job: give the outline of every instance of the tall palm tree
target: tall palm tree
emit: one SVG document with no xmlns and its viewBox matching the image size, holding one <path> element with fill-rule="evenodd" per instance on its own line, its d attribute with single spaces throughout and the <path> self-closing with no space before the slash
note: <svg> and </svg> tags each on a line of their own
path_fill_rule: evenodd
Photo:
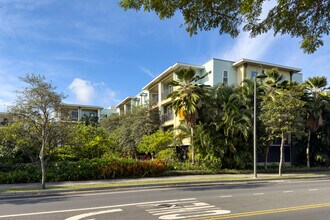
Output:
<svg viewBox="0 0 330 220">
<path fill-rule="evenodd" d="M 329 102 L 329 97 L 327 97 L 327 91 L 330 88 L 326 88 L 327 84 L 327 78 L 323 76 L 324 77 L 312 77 L 308 78 L 304 84 L 305 86 L 306 97 L 307 105 L 306 103 L 307 109 L 307 120 L 306 127 L 308 130 L 308 138 L 306 150 L 307 167 L 310 168 L 310 142 L 311 134 L 316 132 L 324 124 L 322 114 L 324 108 Z"/>
<path fill-rule="evenodd" d="M 181 117 L 183 117 L 186 124 L 190 129 L 190 144 L 192 152 L 192 163 L 194 164 L 195 157 L 194 152 L 194 142 L 193 144 L 194 129 L 198 116 L 198 109 L 202 100 L 205 95 L 205 88 L 208 86 L 199 84 L 197 82 L 205 77 L 210 73 L 203 74 L 202 76 L 197 75 L 195 71 L 191 68 L 187 69 L 181 69 L 176 72 L 177 79 L 172 82 L 173 87 L 174 85 L 174 91 L 167 97 L 171 99 L 171 107 L 174 109 L 175 113 Z"/>
</svg>

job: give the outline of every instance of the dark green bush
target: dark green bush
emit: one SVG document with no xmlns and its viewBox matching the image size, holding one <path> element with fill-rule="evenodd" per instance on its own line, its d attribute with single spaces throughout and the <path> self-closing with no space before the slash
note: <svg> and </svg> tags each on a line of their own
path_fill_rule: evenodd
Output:
<svg viewBox="0 0 330 220">
<path fill-rule="evenodd" d="M 168 167 L 160 160 L 138 161 L 133 159 L 115 158 L 96 158 L 94 159 L 86 159 L 75 162 L 71 161 L 62 161 L 48 164 L 46 171 L 46 179 L 48 182 L 67 181 L 90 180 L 102 179 L 125 178 L 140 177 L 157 176 L 164 172 Z M 0 184 L 11 183 L 25 183 L 38 182 L 41 180 L 40 167 L 30 164 L 21 164 L 13 166 L 12 169 L 7 168 L 5 172 L 0 172 Z"/>
</svg>

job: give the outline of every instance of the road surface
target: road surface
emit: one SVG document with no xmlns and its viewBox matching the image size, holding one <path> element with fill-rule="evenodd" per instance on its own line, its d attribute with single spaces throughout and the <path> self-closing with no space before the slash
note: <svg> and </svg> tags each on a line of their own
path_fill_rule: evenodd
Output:
<svg viewBox="0 0 330 220">
<path fill-rule="evenodd" d="M 221 184 L 205 186 L 185 187 L 152 188 L 148 189 L 116 190 L 88 193 L 81 193 L 56 196 L 45 196 L 25 198 L 0 198 L 0 219 L 29 220 L 53 219 L 72 220 L 96 220 L 121 219 L 125 220 L 174 219 L 277 219 L 301 220 L 306 219 L 330 219 L 330 180 L 325 179 L 321 180 L 286 180 L 263 183 L 241 183 Z"/>
</svg>

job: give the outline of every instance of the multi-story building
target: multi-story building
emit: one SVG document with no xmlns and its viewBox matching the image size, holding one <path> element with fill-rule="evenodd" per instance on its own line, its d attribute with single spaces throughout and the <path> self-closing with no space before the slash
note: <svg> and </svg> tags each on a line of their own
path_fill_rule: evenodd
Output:
<svg viewBox="0 0 330 220">
<path fill-rule="evenodd" d="M 116 107 L 112 106 L 110 106 L 106 109 L 102 109 L 101 112 L 101 118 L 106 118 L 110 116 L 112 114 L 117 113 L 117 111 Z"/>
<path fill-rule="evenodd" d="M 79 121 L 84 117 L 93 117 L 98 119 L 99 120 L 101 116 L 101 111 L 103 108 L 104 107 L 96 106 L 85 105 L 75 104 L 61 104 L 60 109 L 58 113 L 61 120 L 70 121 Z"/>
<path fill-rule="evenodd" d="M 212 59 L 202 65 L 200 65 L 181 63 L 177 63 L 165 70 L 145 86 L 144 86 L 139 94 L 135 96 L 129 96 L 119 103 L 116 107 L 119 114 L 122 114 L 131 110 L 135 106 L 149 104 L 153 106 L 158 106 L 161 114 L 162 127 L 166 130 L 166 129 L 177 125 L 175 118 L 173 114 L 173 110 L 169 107 L 169 100 L 165 98 L 173 91 L 171 83 L 175 78 L 175 71 L 181 68 L 191 68 L 195 70 L 197 74 L 201 75 L 208 72 L 211 72 L 198 83 L 213 86 L 223 83 L 231 85 L 240 85 L 244 79 L 249 79 L 254 78 L 257 74 L 273 68 L 277 68 L 280 74 L 284 75 L 284 79 L 296 81 L 301 84 L 302 78 L 301 69 L 292 67 L 247 59 L 241 59 L 237 61 L 232 61 L 217 59 Z"/>
<path fill-rule="evenodd" d="M 180 124 L 179 118 L 174 115 L 174 111 L 170 106 L 170 100 L 165 98 L 174 90 L 171 84 L 172 81 L 176 79 L 175 72 L 181 68 L 193 68 L 197 74 L 201 75 L 210 72 L 205 78 L 201 79 L 198 83 L 213 86 L 224 83 L 230 85 L 240 85 L 244 79 L 253 79 L 255 76 L 273 68 L 277 68 L 280 74 L 282 74 L 284 79 L 301 83 L 302 79 L 301 69 L 293 67 L 264 62 L 248 59 L 241 59 L 237 61 L 231 61 L 213 58 L 202 65 L 200 65 L 181 63 L 176 63 L 168 68 L 142 88 L 141 92 L 138 95 L 127 97 L 116 106 L 118 114 L 122 114 L 131 110 L 135 106 L 149 104 L 152 106 L 158 107 L 161 115 L 161 126 L 163 130 L 173 129 Z M 189 139 L 185 139 L 184 145 L 189 145 Z"/>
</svg>

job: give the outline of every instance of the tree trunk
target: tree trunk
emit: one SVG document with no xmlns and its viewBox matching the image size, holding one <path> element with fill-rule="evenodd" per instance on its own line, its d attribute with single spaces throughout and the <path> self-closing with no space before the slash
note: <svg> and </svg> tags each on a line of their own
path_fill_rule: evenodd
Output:
<svg viewBox="0 0 330 220">
<path fill-rule="evenodd" d="M 39 153 L 39 157 L 41 166 L 41 173 L 42 177 L 41 182 L 41 189 L 45 189 L 46 188 L 45 185 L 45 162 L 44 158 L 45 146 L 46 142 L 43 137 L 42 142 L 42 146 Z"/>
<path fill-rule="evenodd" d="M 308 138 L 306 150 L 307 167 L 310 168 L 310 144 L 311 132 L 309 129 L 308 134 Z"/>
<path fill-rule="evenodd" d="M 196 163 L 195 162 L 195 158 L 194 145 L 193 141 L 194 133 L 193 127 L 191 127 L 191 138 L 190 142 L 192 153 L 192 164 Z"/>
<path fill-rule="evenodd" d="M 285 140 L 284 133 L 282 132 L 281 136 L 281 140 L 280 155 L 279 170 L 279 176 L 282 176 L 282 169 L 284 162 L 284 146 Z"/>
<path fill-rule="evenodd" d="M 269 145 L 271 144 L 267 143 L 266 148 L 265 163 L 264 167 L 265 165 L 265 170 L 267 170 L 268 166 L 268 161 L 269 147 Z"/>
</svg>

